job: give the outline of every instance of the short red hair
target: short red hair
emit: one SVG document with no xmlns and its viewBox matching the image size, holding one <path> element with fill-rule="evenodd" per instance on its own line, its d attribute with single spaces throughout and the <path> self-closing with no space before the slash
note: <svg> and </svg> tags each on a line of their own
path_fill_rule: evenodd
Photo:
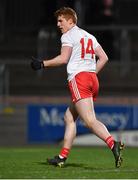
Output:
<svg viewBox="0 0 138 180">
<path fill-rule="evenodd" d="M 72 8 L 68 7 L 63 7 L 59 9 L 55 12 L 56 19 L 57 17 L 58 19 L 58 17 L 63 15 L 66 20 L 71 19 L 74 21 L 72 22 L 76 24 L 77 22 L 77 14 L 76 13 Z"/>
</svg>

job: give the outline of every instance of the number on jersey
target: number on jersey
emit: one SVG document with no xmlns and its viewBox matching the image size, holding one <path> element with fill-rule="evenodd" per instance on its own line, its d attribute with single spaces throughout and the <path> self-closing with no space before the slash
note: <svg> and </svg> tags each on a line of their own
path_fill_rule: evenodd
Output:
<svg viewBox="0 0 138 180">
<path fill-rule="evenodd" d="M 81 58 L 84 59 L 90 59 L 93 58 L 91 59 L 95 58 L 95 52 L 94 52 L 92 39 L 81 38 L 80 42 L 81 44 Z"/>
</svg>

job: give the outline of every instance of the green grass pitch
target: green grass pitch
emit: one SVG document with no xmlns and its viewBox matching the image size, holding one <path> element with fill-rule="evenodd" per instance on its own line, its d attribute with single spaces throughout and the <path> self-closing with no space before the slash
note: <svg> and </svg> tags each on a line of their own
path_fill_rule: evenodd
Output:
<svg viewBox="0 0 138 180">
<path fill-rule="evenodd" d="M 111 152 L 108 148 L 104 147 L 73 147 L 69 157 L 64 168 L 55 167 L 51 166 L 46 163 L 46 158 L 51 157 L 59 153 L 60 148 L 55 146 L 45 146 L 41 147 L 33 147 L 11 148 L 0 148 L 0 179 L 30 179 L 30 178 L 37 179 L 42 179 L 40 178 L 49 179 L 90 179 L 95 179 L 99 178 L 106 179 L 125 179 L 138 178 L 138 148 L 130 148 L 126 147 L 123 153 L 124 161 L 122 167 L 117 170 L 114 166 L 114 160 L 113 156 Z"/>
</svg>

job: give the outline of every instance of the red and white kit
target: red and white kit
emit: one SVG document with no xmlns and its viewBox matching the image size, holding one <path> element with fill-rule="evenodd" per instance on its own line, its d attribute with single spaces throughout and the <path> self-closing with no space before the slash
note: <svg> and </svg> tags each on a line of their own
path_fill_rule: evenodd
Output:
<svg viewBox="0 0 138 180">
<path fill-rule="evenodd" d="M 72 101 L 75 102 L 81 99 L 89 97 L 93 97 L 95 101 L 95 99 L 98 93 L 99 84 L 95 71 L 96 73 L 96 67 L 95 48 L 100 45 L 97 41 L 95 37 L 84 30 L 79 28 L 78 26 L 74 26 L 74 27 L 62 35 L 61 40 L 62 46 L 69 46 L 73 48 L 72 50 L 72 54 L 68 62 L 67 67 L 67 72 L 68 76 L 69 86 L 72 96 Z"/>
</svg>

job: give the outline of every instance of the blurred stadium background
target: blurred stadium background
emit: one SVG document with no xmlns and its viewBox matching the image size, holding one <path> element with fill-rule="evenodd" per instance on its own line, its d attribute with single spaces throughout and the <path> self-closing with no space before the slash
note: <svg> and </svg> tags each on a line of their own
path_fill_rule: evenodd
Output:
<svg viewBox="0 0 138 180">
<path fill-rule="evenodd" d="M 119 138 L 123 132 L 127 132 L 131 130 L 130 139 L 125 135 L 124 137 L 126 141 L 132 141 L 134 143 L 128 142 L 128 145 L 134 145 L 138 146 L 138 126 L 136 121 L 138 118 L 138 48 L 138 0 L 84 0 L 34 0 L 0 0 L 0 146 L 17 146 L 28 145 L 32 143 L 42 143 L 46 144 L 50 142 L 58 143 L 62 140 L 64 127 L 62 123 L 64 110 L 66 106 L 70 101 L 66 80 L 66 71 L 65 67 L 55 68 L 37 72 L 33 72 L 30 67 L 30 57 L 33 56 L 41 58 L 56 56 L 60 49 L 60 34 L 56 28 L 56 21 L 52 13 L 61 6 L 69 6 L 74 8 L 77 12 L 79 16 L 78 25 L 95 35 L 109 56 L 110 61 L 103 71 L 99 74 L 100 84 L 100 88 L 99 97 L 96 104 L 99 109 L 98 112 L 106 113 L 110 115 L 119 113 L 128 116 L 125 120 L 117 118 L 115 127 L 111 127 L 111 122 L 107 124 Z M 51 136 L 50 131 L 56 135 L 62 133 L 58 139 L 50 139 Z M 80 129 L 80 134 L 89 133 L 84 131 Z M 77 141 L 83 144 L 86 140 Z M 124 126 L 119 125 L 125 121 Z M 111 107 L 113 107 L 112 111 L 108 110 Z M 97 143 L 96 138 L 92 141 Z M 45 135 L 46 132 L 50 134 Z"/>
</svg>

